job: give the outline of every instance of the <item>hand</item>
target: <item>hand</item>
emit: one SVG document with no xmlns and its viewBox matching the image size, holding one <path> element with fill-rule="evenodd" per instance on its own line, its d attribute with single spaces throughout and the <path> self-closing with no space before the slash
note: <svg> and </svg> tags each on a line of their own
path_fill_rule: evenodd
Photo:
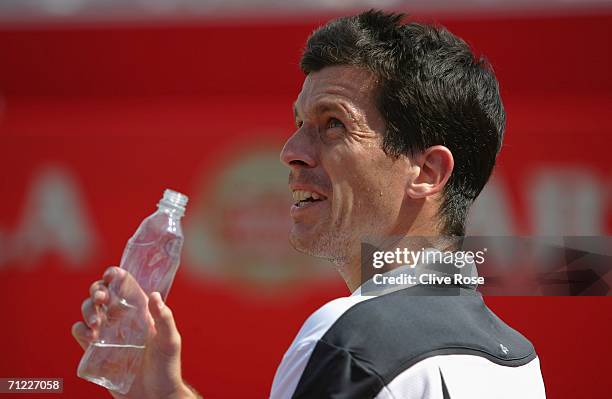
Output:
<svg viewBox="0 0 612 399">
<path fill-rule="evenodd" d="M 111 267 L 103 274 L 103 279 L 93 283 L 90 288 L 90 297 L 85 300 L 82 305 L 83 320 L 74 324 L 72 328 L 72 335 L 85 350 L 93 340 L 99 339 L 100 326 L 109 314 L 121 311 L 121 305 L 113 302 L 118 302 L 112 298 L 109 288 L 110 283 L 119 290 L 130 291 L 128 303 L 133 300 L 139 308 L 146 312 L 144 319 L 150 324 L 150 331 L 144 351 L 142 366 L 137 374 L 129 392 L 125 395 L 109 391 L 115 399 L 152 399 L 197 398 L 182 380 L 180 362 L 181 338 L 176 326 L 171 310 L 163 302 L 159 293 L 153 293 L 148 297 L 140 290 L 141 295 L 135 295 L 135 287 L 139 287 L 131 275 L 125 270 L 115 267 Z M 123 294 L 120 298 L 127 298 Z"/>
</svg>

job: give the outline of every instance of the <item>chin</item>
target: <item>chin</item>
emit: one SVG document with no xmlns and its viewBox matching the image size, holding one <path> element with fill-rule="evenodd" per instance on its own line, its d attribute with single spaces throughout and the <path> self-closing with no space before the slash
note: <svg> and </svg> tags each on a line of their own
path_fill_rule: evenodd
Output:
<svg viewBox="0 0 612 399">
<path fill-rule="evenodd" d="M 299 233 L 295 231 L 295 225 L 289 233 L 289 241 L 291 246 L 297 251 L 308 255 L 315 256 L 313 252 L 312 239 L 307 238 L 304 233 Z"/>
<path fill-rule="evenodd" d="M 318 258 L 327 260 L 335 264 L 339 262 L 343 259 L 348 245 L 337 239 L 343 235 L 334 234 L 330 232 L 301 231 L 297 231 L 295 224 L 289 234 L 289 241 L 293 248 L 299 252 Z"/>
</svg>

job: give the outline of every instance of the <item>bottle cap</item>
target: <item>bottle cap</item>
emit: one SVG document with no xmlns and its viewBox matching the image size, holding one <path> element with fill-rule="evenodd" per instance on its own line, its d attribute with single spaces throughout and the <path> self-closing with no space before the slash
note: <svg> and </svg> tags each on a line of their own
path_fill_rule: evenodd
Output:
<svg viewBox="0 0 612 399">
<path fill-rule="evenodd" d="M 171 207 L 178 209 L 182 215 L 185 211 L 185 208 L 188 202 L 188 197 L 185 195 L 176 191 L 170 189 L 166 189 L 163 194 L 163 198 L 161 199 L 159 204 L 164 206 Z"/>
</svg>

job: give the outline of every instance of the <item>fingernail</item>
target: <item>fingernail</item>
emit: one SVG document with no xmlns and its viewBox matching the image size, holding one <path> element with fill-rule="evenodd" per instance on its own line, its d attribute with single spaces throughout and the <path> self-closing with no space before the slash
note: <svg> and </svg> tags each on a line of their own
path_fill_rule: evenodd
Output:
<svg viewBox="0 0 612 399">
<path fill-rule="evenodd" d="M 96 316 L 92 316 L 89 321 L 89 324 L 92 326 L 97 324 L 98 322 L 98 317 Z"/>
</svg>

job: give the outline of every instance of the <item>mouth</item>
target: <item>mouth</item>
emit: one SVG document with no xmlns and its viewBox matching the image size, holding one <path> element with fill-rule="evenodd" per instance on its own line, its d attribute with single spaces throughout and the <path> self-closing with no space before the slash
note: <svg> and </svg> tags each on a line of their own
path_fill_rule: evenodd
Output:
<svg viewBox="0 0 612 399">
<path fill-rule="evenodd" d="M 323 195 L 319 193 L 311 191 L 305 190 L 293 190 L 292 193 L 294 202 L 293 207 L 300 209 L 305 208 L 316 204 L 326 200 L 328 198 Z"/>
</svg>

